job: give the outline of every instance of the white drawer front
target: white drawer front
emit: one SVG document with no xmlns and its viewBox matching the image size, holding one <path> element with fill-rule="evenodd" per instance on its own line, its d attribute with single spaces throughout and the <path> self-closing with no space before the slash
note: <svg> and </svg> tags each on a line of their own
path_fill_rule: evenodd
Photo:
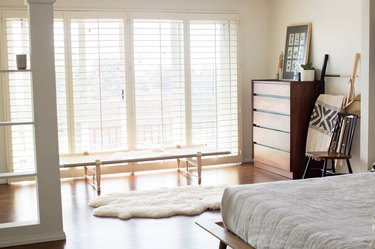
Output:
<svg viewBox="0 0 375 249">
<path fill-rule="evenodd" d="M 289 133 L 272 130 L 264 128 L 257 127 L 253 127 L 253 141 L 259 144 L 268 146 L 277 149 L 290 152 L 290 135 Z"/>
</svg>

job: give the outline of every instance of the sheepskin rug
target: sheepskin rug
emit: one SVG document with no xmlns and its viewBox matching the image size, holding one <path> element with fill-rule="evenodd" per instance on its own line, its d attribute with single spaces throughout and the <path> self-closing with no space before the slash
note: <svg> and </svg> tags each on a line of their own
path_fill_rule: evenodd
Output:
<svg viewBox="0 0 375 249">
<path fill-rule="evenodd" d="M 191 216 L 200 214 L 206 210 L 215 210 L 220 209 L 220 204 L 223 192 L 226 187 L 222 185 L 218 186 L 205 186 L 200 185 L 196 186 L 188 186 L 172 188 L 162 188 L 153 190 L 131 191 L 124 193 L 111 193 L 97 197 L 89 202 L 90 206 L 95 208 L 93 212 L 94 216 L 115 217 L 122 219 L 139 218 L 163 218 L 178 215 L 189 215 Z"/>
</svg>

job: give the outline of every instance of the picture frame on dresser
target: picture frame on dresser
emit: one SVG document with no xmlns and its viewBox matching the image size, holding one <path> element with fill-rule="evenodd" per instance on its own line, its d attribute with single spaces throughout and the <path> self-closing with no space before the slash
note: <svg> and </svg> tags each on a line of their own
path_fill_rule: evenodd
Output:
<svg viewBox="0 0 375 249">
<path fill-rule="evenodd" d="M 285 45 L 283 74 L 282 78 L 285 80 L 299 80 L 298 74 L 300 71 L 300 65 L 308 63 L 310 46 L 311 36 L 311 23 L 303 23 L 305 24 L 291 25 L 287 26 L 286 35 L 286 40 Z"/>
</svg>

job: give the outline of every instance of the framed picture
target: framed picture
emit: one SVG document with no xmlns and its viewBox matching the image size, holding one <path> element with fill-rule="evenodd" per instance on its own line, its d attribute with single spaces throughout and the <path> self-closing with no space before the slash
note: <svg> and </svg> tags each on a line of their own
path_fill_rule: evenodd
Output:
<svg viewBox="0 0 375 249">
<path fill-rule="evenodd" d="M 290 80 L 298 80 L 298 74 L 300 71 L 300 65 L 308 63 L 309 50 L 310 46 L 311 26 L 310 22 L 305 24 L 295 25 L 287 27 L 285 49 L 284 55 L 283 72 L 283 79 Z"/>
</svg>

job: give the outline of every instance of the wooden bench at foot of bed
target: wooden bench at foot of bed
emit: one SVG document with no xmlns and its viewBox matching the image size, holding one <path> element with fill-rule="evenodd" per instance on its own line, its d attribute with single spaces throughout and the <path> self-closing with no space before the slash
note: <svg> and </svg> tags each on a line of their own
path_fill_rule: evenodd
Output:
<svg viewBox="0 0 375 249">
<path fill-rule="evenodd" d="M 64 168 L 71 167 L 84 167 L 84 176 L 96 189 L 99 193 L 101 188 L 101 166 L 119 164 L 134 163 L 138 162 L 155 161 L 177 159 L 177 170 L 184 173 L 184 175 L 191 176 L 197 176 L 199 185 L 201 183 L 202 157 L 211 156 L 216 156 L 230 154 L 230 151 L 223 151 L 210 148 L 203 146 L 178 146 L 171 148 L 161 148 L 149 150 L 144 150 L 124 152 L 108 153 L 104 153 L 93 155 L 86 153 L 84 155 L 66 156 L 60 157 L 60 167 Z M 197 168 L 197 175 L 190 173 L 188 168 Z"/>
<path fill-rule="evenodd" d="M 208 232 L 215 237 L 220 240 L 219 249 L 226 249 L 228 245 L 229 246 L 234 249 L 255 249 L 245 242 L 240 238 L 225 228 L 223 222 L 221 221 L 213 222 L 215 221 L 205 220 L 200 220 L 202 221 L 197 221 L 196 224 Z"/>
</svg>

